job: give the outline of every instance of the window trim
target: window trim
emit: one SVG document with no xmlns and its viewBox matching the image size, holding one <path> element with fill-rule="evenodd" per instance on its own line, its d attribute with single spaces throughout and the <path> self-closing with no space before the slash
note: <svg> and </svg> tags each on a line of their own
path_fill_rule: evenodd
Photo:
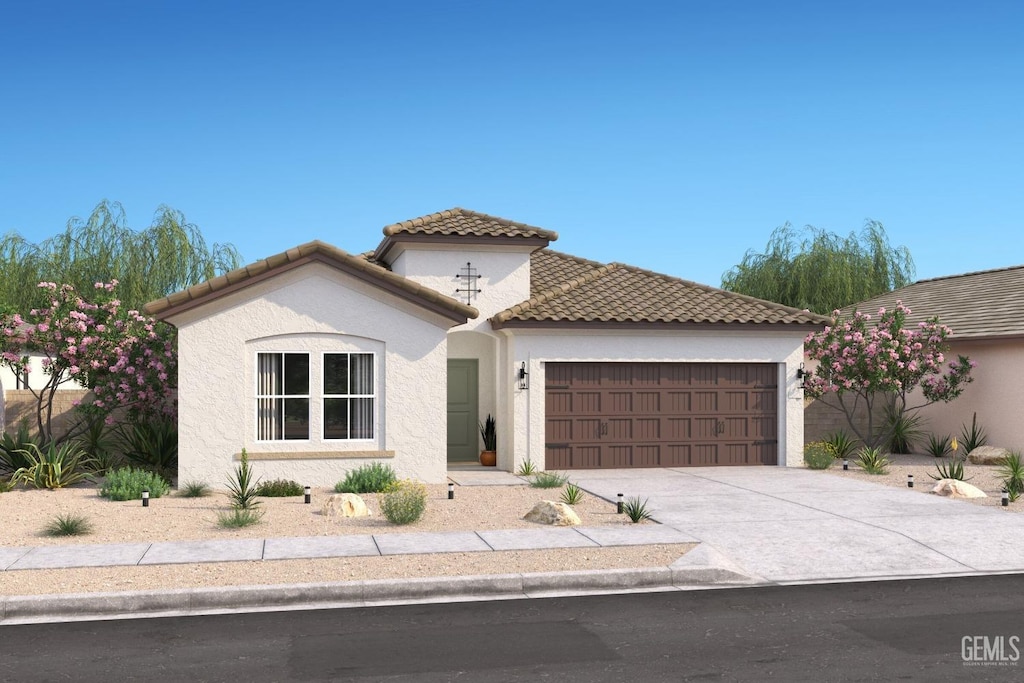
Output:
<svg viewBox="0 0 1024 683">
<path fill-rule="evenodd" d="M 355 350 L 349 351 L 321 351 L 320 372 L 320 392 L 319 397 L 321 412 L 320 438 L 322 442 L 335 444 L 344 443 L 372 443 L 377 441 L 379 434 L 379 416 L 378 387 L 380 383 L 378 375 L 377 353 L 372 351 Z M 326 402 L 328 398 L 338 399 L 371 398 L 373 408 L 373 436 L 361 439 L 335 439 L 326 437 Z M 370 355 L 372 364 L 373 390 L 372 394 L 327 394 L 325 372 L 327 355 L 345 355 L 350 357 L 354 354 Z M 349 367 L 349 385 L 351 388 L 351 361 Z M 351 425 L 351 407 L 349 413 L 349 425 Z"/>
</svg>

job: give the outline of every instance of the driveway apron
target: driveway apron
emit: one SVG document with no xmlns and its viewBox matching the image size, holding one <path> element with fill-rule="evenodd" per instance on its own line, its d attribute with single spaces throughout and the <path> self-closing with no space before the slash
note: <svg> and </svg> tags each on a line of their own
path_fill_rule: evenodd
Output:
<svg viewBox="0 0 1024 683">
<path fill-rule="evenodd" d="M 722 552 L 747 571 L 778 583 L 890 577 L 915 577 L 998 572 L 1024 572 L 1024 545 L 1015 540 L 1024 537 L 1024 515 L 936 496 L 919 489 L 903 489 L 802 469 L 776 467 L 688 468 L 572 471 L 571 480 L 595 495 L 614 502 L 618 493 L 647 500 L 656 521 L 697 538 Z"/>
</svg>

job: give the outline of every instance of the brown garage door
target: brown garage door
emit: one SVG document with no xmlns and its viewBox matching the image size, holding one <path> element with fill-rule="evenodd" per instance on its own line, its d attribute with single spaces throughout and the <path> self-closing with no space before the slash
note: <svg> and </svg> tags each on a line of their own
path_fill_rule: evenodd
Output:
<svg viewBox="0 0 1024 683">
<path fill-rule="evenodd" d="M 777 365 L 768 364 L 612 363 L 546 363 L 546 469 L 557 469 L 777 464 Z"/>
</svg>

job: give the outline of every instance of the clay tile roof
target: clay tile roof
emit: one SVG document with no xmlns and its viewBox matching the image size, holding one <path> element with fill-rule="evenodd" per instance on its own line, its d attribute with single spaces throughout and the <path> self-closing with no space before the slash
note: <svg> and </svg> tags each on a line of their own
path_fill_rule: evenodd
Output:
<svg viewBox="0 0 1024 683">
<path fill-rule="evenodd" d="M 227 273 L 184 290 L 146 304 L 143 309 L 147 314 L 163 319 L 183 311 L 209 302 L 296 266 L 311 262 L 325 263 L 378 287 L 385 289 L 423 307 L 460 322 L 478 317 L 478 311 L 474 308 L 398 275 L 376 264 L 366 255 L 353 255 L 326 243 L 315 240 Z"/>
<path fill-rule="evenodd" d="M 875 297 L 843 311 L 851 312 L 856 309 L 874 316 L 880 308 L 893 308 L 898 300 L 912 310 L 906 322 L 908 327 L 916 326 L 919 322 L 938 316 L 941 322 L 951 328 L 953 338 L 992 338 L 1024 335 L 1024 265 L 922 280 L 892 292 Z"/>
<path fill-rule="evenodd" d="M 384 227 L 383 232 L 386 237 L 403 234 L 418 235 L 456 235 L 486 237 L 515 237 L 538 238 L 550 241 L 557 240 L 557 233 L 525 224 L 457 207 L 451 209 L 404 221 Z"/>
<path fill-rule="evenodd" d="M 530 269 L 530 296 L 536 296 L 558 285 L 577 278 L 605 265 L 599 262 L 592 261 L 549 249 L 545 249 L 534 252 L 531 256 Z"/>
<path fill-rule="evenodd" d="M 823 325 L 828 319 L 819 315 L 619 263 L 603 265 L 545 250 L 534 254 L 531 264 L 531 277 L 537 272 L 541 281 L 554 284 L 542 291 L 534 292 L 530 299 L 495 315 L 491 320 L 496 327 L 518 322 L 661 323 L 733 324 L 737 323 Z M 559 268 L 564 278 L 557 283 Z"/>
</svg>

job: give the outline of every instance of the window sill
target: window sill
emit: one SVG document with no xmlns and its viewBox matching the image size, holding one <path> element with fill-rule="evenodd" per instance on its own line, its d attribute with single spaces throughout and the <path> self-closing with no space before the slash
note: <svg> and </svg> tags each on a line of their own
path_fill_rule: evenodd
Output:
<svg viewBox="0 0 1024 683">
<path fill-rule="evenodd" d="M 253 461 L 276 460 L 333 460 L 375 458 L 394 458 L 396 453 L 392 450 L 361 450 L 357 451 L 338 451 L 316 452 L 299 451 L 291 452 L 247 452 L 248 460 Z M 241 453 L 233 454 L 233 461 L 241 461 Z"/>
</svg>

